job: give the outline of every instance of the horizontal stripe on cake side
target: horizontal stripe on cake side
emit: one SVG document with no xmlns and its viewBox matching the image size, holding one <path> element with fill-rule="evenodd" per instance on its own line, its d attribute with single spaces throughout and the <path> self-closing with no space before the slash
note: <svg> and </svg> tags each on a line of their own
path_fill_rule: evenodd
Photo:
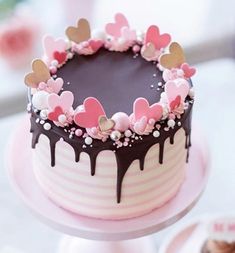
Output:
<svg viewBox="0 0 235 253">
<path fill-rule="evenodd" d="M 117 204 L 113 207 L 109 208 L 105 208 L 99 209 L 101 208 L 93 206 L 88 206 L 80 205 L 69 199 L 61 198 L 61 195 L 55 194 L 51 189 L 47 188 L 43 185 L 41 185 L 42 188 L 48 196 L 50 198 L 56 203 L 60 206 L 66 209 L 79 214 L 96 218 L 109 219 L 122 219 L 142 215 L 151 211 L 161 206 L 171 199 L 171 198 L 175 196 L 179 189 L 184 179 L 184 175 L 178 182 L 174 182 L 174 185 L 170 186 L 166 194 L 160 197 L 154 198 L 141 203 L 142 204 L 132 206 L 128 206 L 128 208 L 124 208 L 124 207 Z M 42 183 L 39 181 L 40 185 Z"/>
<path fill-rule="evenodd" d="M 77 182 L 73 179 L 68 179 L 58 173 L 59 169 L 58 168 L 57 173 L 53 173 L 50 169 L 46 168 L 38 163 L 35 166 L 35 173 L 39 174 L 45 177 L 54 182 L 54 184 L 58 186 L 60 185 L 68 190 L 73 191 L 78 194 L 86 194 L 96 189 L 97 198 L 100 193 L 106 192 L 107 196 L 109 196 L 111 190 L 116 191 L 116 177 L 114 178 L 113 183 L 109 188 L 100 186 L 98 187 L 95 185 L 92 187 L 84 181 Z M 171 169 L 165 170 L 165 172 L 160 175 L 153 175 L 149 178 L 141 183 L 130 184 L 130 178 L 127 174 L 124 178 L 123 187 L 123 191 L 128 190 L 130 194 L 141 194 L 140 189 L 147 192 L 150 187 L 151 189 L 175 176 L 181 171 L 179 170 L 185 170 L 182 162 L 177 162 L 175 166 Z M 139 171 L 139 176 L 140 178 L 145 171 Z M 94 179 L 89 176 L 88 181 L 89 182 Z"/>
<path fill-rule="evenodd" d="M 45 185 L 45 187 L 50 188 L 60 194 L 64 195 L 69 198 L 73 201 L 75 202 L 79 202 L 80 204 L 85 205 L 89 204 L 99 199 L 99 203 L 102 207 L 103 205 L 108 206 L 106 207 L 111 206 L 116 203 L 116 194 L 115 187 L 113 187 L 113 194 L 112 198 L 105 198 L 106 191 L 104 191 L 104 196 L 101 196 L 97 197 L 96 195 L 92 196 L 93 195 L 87 196 L 87 194 L 85 193 L 79 194 L 69 191 L 64 187 L 53 181 L 47 177 L 46 177 L 39 173 L 35 176 L 42 182 L 40 183 Z M 157 196 L 154 196 L 156 190 L 159 194 L 164 193 L 164 189 L 168 190 L 168 185 L 171 185 L 176 179 L 180 177 L 184 172 L 180 171 L 180 172 L 173 177 L 172 177 L 165 182 L 159 185 L 160 186 L 156 185 L 155 189 L 148 191 L 148 195 L 147 193 L 143 194 L 138 193 L 126 198 L 126 195 L 128 195 L 128 190 L 123 190 L 123 194 L 122 201 L 120 205 L 121 207 L 123 204 L 132 205 L 137 204 L 142 201 L 139 200 L 142 199 L 146 199 Z M 141 185 L 139 187 L 141 190 Z"/>
<path fill-rule="evenodd" d="M 76 174 L 69 173 L 66 168 L 62 168 L 58 166 L 54 167 L 56 168 L 47 167 L 43 159 L 39 160 L 34 160 L 35 170 L 41 170 L 45 173 L 49 173 L 53 174 L 53 177 L 57 177 L 63 181 L 66 181 L 71 184 L 80 185 L 84 187 L 99 188 L 104 188 L 108 190 L 112 188 L 116 183 L 117 175 L 115 175 L 108 180 L 101 178 L 97 175 L 93 176 L 93 177 L 88 173 L 86 177 L 79 174 L 79 168 Z M 178 155 L 175 160 L 171 160 L 168 164 L 158 165 L 159 167 L 156 166 L 153 171 L 152 169 L 150 174 L 147 169 L 142 172 L 139 168 L 137 176 L 132 176 L 127 173 L 124 178 L 123 185 L 131 188 L 135 188 L 139 185 L 147 184 L 152 181 L 157 179 L 159 176 L 159 178 L 163 175 L 168 173 L 176 167 L 179 168 L 179 164 L 185 164 L 186 153 L 185 151 Z"/>
<path fill-rule="evenodd" d="M 57 161 L 56 165 L 53 167 L 50 166 L 50 156 L 45 157 L 41 154 L 40 150 L 34 150 L 33 159 L 39 161 L 44 161 L 43 167 L 48 167 L 48 168 L 54 171 L 58 171 L 59 170 L 60 172 L 66 170 L 66 173 L 71 174 L 71 178 L 75 178 L 79 177 L 79 178 L 82 182 L 88 175 L 90 178 L 90 162 L 86 162 L 85 169 L 80 162 L 76 163 L 73 161 L 65 161 L 63 158 L 63 163 Z M 186 162 L 186 152 L 185 148 L 180 146 L 181 147 L 176 148 L 175 146 L 174 152 L 166 154 L 165 153 L 166 158 L 163 164 L 163 165 L 167 165 L 165 167 L 169 166 L 169 163 L 174 162 L 175 158 L 179 157 L 184 156 Z M 162 173 L 165 169 L 158 162 L 156 163 L 151 164 L 151 167 L 148 166 L 148 160 L 146 160 L 145 167 L 144 172 L 145 170 L 145 175 L 152 173 L 152 171 L 158 169 L 158 174 Z M 104 173 L 101 175 L 98 173 L 95 174 L 101 178 L 106 179 L 116 177 L 117 171 L 117 167 L 115 163 L 115 167 L 111 169 L 109 166 L 105 167 L 105 166 L 102 167 L 103 171 L 107 172 L 111 170 L 114 173 L 106 175 Z M 136 159 L 130 166 L 127 172 L 127 175 L 134 176 L 139 175 L 140 168 L 139 167 L 139 163 Z M 99 170 L 100 166 L 99 168 L 98 164 L 96 170 Z"/>
<path fill-rule="evenodd" d="M 59 148 L 56 149 L 56 164 L 60 163 L 62 166 L 66 166 L 69 170 L 73 170 L 77 171 L 77 167 L 84 165 L 86 165 L 91 162 L 90 161 L 88 155 L 83 152 L 81 154 L 81 158 L 79 162 L 80 163 L 75 163 L 74 156 L 74 152 L 72 148 L 67 144 L 69 151 L 65 149 Z M 108 166 L 111 168 L 116 166 L 116 161 L 115 156 L 111 150 L 111 155 L 107 156 L 102 156 L 102 151 L 99 156 L 98 154 L 97 161 L 97 166 L 96 173 L 100 175 L 105 177 L 113 174 L 112 170 L 101 171 L 98 169 L 100 168 Z M 169 154 L 179 147 L 183 146 L 182 147 L 184 150 L 185 140 L 185 133 L 183 139 L 180 134 L 179 137 L 180 135 L 180 142 L 178 142 L 178 138 L 176 138 L 174 146 L 170 144 L 166 141 L 164 153 L 164 160 L 168 160 L 172 158 L 170 157 L 169 159 L 168 154 Z M 159 154 L 159 146 L 160 145 L 156 144 L 147 153 L 145 161 L 146 167 L 149 167 L 148 163 L 152 163 L 158 160 Z M 42 154 L 41 159 L 46 159 L 43 157 L 48 157 L 48 161 L 50 158 L 49 146 L 48 141 L 44 143 L 46 147 L 42 147 L 43 142 L 39 142 L 38 146 L 37 146 L 36 150 L 40 152 L 39 155 Z M 76 164 L 79 166 L 68 166 L 68 162 L 70 163 L 71 162 Z M 70 156 L 67 160 L 65 155 L 66 151 L 69 152 Z M 106 160 L 109 162 L 100 162 L 100 160 Z M 127 172 L 132 173 L 136 173 L 134 172 L 130 172 L 130 170 Z M 82 170 L 80 174 L 81 176 L 82 174 Z M 44 138 L 47 139 L 47 137 Z"/>
</svg>

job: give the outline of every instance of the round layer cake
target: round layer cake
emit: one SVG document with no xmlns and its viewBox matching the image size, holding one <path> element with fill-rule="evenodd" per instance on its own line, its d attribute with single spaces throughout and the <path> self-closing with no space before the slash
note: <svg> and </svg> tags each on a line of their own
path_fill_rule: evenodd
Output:
<svg viewBox="0 0 235 253">
<path fill-rule="evenodd" d="M 96 218 L 117 220 L 138 217 L 162 206 L 177 194 L 184 180 L 189 153 L 191 129 L 191 118 L 194 95 L 190 78 L 196 71 L 185 62 L 183 50 L 179 44 L 171 41 L 170 34 L 160 34 L 158 26 L 150 26 L 144 34 L 131 29 L 124 15 L 116 14 L 114 23 L 107 24 L 104 31 L 91 31 L 88 21 L 80 19 L 76 27 L 69 27 L 66 31 L 69 41 L 46 36 L 43 41 L 44 55 L 42 59 L 35 60 L 32 65 L 33 72 L 25 76 L 25 83 L 30 87 L 29 110 L 31 117 L 31 125 L 33 156 L 33 169 L 38 182 L 45 194 L 58 205 L 74 213 Z"/>
</svg>

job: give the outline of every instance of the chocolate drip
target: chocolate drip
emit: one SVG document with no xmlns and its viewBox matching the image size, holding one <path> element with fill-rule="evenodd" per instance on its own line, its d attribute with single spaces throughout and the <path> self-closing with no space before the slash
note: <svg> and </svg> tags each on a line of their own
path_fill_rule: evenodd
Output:
<svg viewBox="0 0 235 253">
<path fill-rule="evenodd" d="M 36 119 L 40 116 L 39 115 L 32 113 L 31 118 L 31 131 L 33 135 L 32 140 L 32 148 L 35 148 L 41 134 L 47 135 L 50 144 L 51 162 L 51 166 L 55 166 L 56 159 L 55 155 L 56 143 L 62 139 L 66 142 L 73 148 L 75 155 L 75 161 L 78 162 L 82 151 L 88 154 L 90 161 L 91 176 L 95 176 L 96 160 L 99 153 L 104 150 L 110 150 L 115 152 L 117 164 L 117 202 L 120 203 L 121 199 L 122 183 L 125 175 L 128 169 L 134 160 L 139 160 L 140 170 L 144 170 L 145 157 L 150 148 L 155 144 L 159 144 L 159 162 L 161 165 L 164 161 L 164 147 L 166 139 L 170 137 L 170 143 L 174 145 L 174 137 L 176 133 L 181 127 L 176 124 L 175 128 L 168 131 L 163 130 L 166 126 L 166 122 L 162 122 L 162 126 L 160 129 L 160 135 L 157 139 L 151 134 L 146 136 L 142 136 L 142 140 L 139 139 L 134 142 L 131 147 L 127 147 L 117 148 L 113 145 L 113 141 L 109 139 L 105 142 L 93 139 L 92 147 L 83 148 L 84 142 L 83 138 L 70 138 L 67 132 L 63 128 L 59 128 L 52 124 L 52 127 L 50 131 L 45 130 L 41 124 L 36 123 Z M 187 150 L 187 161 L 189 154 L 189 149 L 191 145 L 191 123 L 192 105 L 190 105 L 180 120 L 181 125 L 185 132 L 185 147 Z M 178 123 L 179 119 L 175 121 Z"/>
</svg>

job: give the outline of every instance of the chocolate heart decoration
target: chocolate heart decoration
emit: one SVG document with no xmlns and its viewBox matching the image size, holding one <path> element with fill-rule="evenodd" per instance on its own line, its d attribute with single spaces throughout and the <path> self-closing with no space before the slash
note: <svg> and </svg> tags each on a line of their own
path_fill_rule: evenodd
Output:
<svg viewBox="0 0 235 253">
<path fill-rule="evenodd" d="M 88 21 L 85 19 L 80 19 L 77 23 L 77 27 L 73 27 L 71 26 L 66 29 L 66 34 L 68 38 L 72 41 L 76 43 L 78 43 L 89 40 L 91 36 L 90 26 Z"/>
<path fill-rule="evenodd" d="M 42 60 L 38 59 L 37 59 L 32 62 L 32 70 L 34 71 L 26 75 L 24 81 L 26 85 L 33 88 L 37 88 L 39 83 L 42 82 L 46 82 L 51 78 L 49 70 L 47 66 Z"/>
<path fill-rule="evenodd" d="M 185 61 L 185 58 L 184 53 L 182 47 L 176 42 L 172 42 L 169 48 L 170 53 L 168 54 L 163 54 L 160 58 L 160 64 L 164 67 L 168 69 L 177 68 L 181 66 Z"/>
<path fill-rule="evenodd" d="M 110 130 L 114 127 L 115 123 L 115 121 L 111 119 L 109 119 L 105 116 L 100 116 L 99 119 L 99 126 L 101 131 L 104 132 Z"/>
</svg>

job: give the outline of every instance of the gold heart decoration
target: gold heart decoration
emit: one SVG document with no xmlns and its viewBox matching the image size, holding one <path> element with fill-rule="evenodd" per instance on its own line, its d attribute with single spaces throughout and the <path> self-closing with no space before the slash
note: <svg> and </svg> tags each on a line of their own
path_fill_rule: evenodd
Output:
<svg viewBox="0 0 235 253">
<path fill-rule="evenodd" d="M 115 123 L 115 121 L 111 119 L 109 119 L 105 116 L 100 116 L 99 118 L 99 122 L 98 120 L 100 129 L 103 132 L 110 130 L 114 127 Z"/>
<path fill-rule="evenodd" d="M 43 61 L 39 59 L 35 59 L 32 63 L 32 70 L 34 71 L 26 75 L 24 81 L 26 85 L 32 88 L 37 88 L 39 83 L 42 82 L 47 82 L 51 77 L 49 70 L 47 66 Z"/>
<path fill-rule="evenodd" d="M 166 54 L 163 54 L 160 58 L 160 64 L 164 67 L 168 69 L 176 68 L 181 66 L 184 62 L 185 64 L 185 57 L 184 52 L 182 48 L 177 42 L 173 42 L 172 44 L 171 42 L 169 49 L 170 53 Z"/>
<path fill-rule="evenodd" d="M 71 26 L 66 29 L 66 34 L 69 39 L 74 42 L 78 44 L 78 43 L 89 40 L 91 36 L 90 26 L 88 21 L 85 19 L 79 19 L 77 23 L 77 27 L 75 27 Z"/>
</svg>

